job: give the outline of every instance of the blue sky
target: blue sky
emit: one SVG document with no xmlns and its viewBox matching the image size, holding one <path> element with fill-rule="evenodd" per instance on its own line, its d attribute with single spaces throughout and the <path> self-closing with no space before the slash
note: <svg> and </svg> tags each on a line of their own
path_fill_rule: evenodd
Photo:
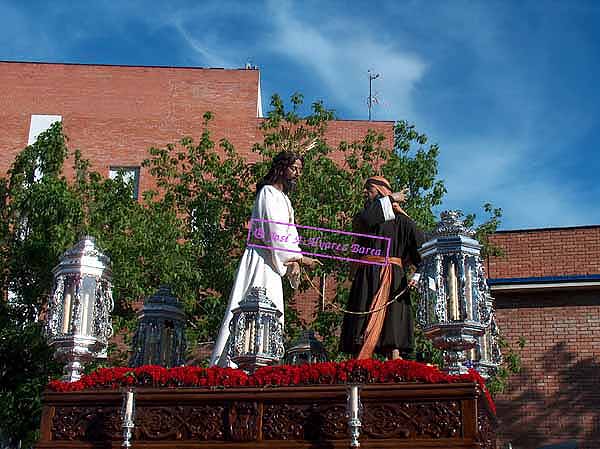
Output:
<svg viewBox="0 0 600 449">
<path fill-rule="evenodd" d="M 307 104 L 319 98 L 342 119 L 366 119 L 369 68 L 382 75 L 372 84 L 380 102 L 373 111 L 374 119 L 387 120 L 407 119 L 441 146 L 440 175 L 448 190 L 442 209 L 457 208 L 482 215 L 481 205 L 488 201 L 504 210 L 502 229 L 517 229 L 600 224 L 598 172 L 600 168 L 600 85 L 600 2 L 539 0 L 521 1 L 314 1 L 292 2 L 132 1 L 0 1 L 0 60 L 239 68 L 249 60 L 260 67 L 265 111 L 270 94 L 276 92 L 285 97 L 296 91 L 304 93 Z"/>
</svg>

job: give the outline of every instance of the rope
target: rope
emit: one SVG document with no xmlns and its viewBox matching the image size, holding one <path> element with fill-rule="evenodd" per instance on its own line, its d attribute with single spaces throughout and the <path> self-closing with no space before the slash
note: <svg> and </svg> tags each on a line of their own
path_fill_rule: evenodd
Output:
<svg viewBox="0 0 600 449">
<path fill-rule="evenodd" d="M 380 307 L 376 309 L 362 312 L 351 311 L 343 308 L 332 302 L 326 304 L 340 312 L 347 314 L 363 316 L 372 314 L 380 311 L 386 308 L 395 301 L 407 291 L 409 288 L 408 286 L 405 288 L 393 298 Z M 325 308 L 325 297 L 324 292 L 319 291 L 310 278 L 309 278 L 307 273 L 303 269 L 303 273 L 313 289 L 317 292 L 322 299 L 323 311 Z"/>
</svg>

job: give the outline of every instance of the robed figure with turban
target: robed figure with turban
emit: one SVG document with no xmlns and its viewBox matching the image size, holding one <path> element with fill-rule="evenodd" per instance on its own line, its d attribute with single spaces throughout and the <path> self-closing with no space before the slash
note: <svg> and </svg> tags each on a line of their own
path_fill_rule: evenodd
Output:
<svg viewBox="0 0 600 449">
<path fill-rule="evenodd" d="M 352 354 L 360 359 L 371 358 L 374 352 L 393 358 L 410 355 L 414 348 L 414 320 L 411 306 L 408 274 L 410 266 L 418 266 L 421 260 L 418 249 L 423 241 L 422 235 L 411 218 L 404 212 L 399 203 L 404 201 L 404 192 L 393 193 L 389 181 L 383 177 L 376 176 L 368 179 L 363 192 L 366 200 L 364 208 L 354 217 L 353 227 L 355 232 L 389 238 L 390 242 L 387 264 L 385 256 L 366 255 L 361 257 L 362 263 L 355 263 L 355 273 L 351 289 L 346 313 L 344 317 L 341 338 L 341 351 Z M 380 254 L 386 255 L 388 240 L 364 238 L 357 240 L 361 246 L 381 250 Z M 414 284 L 418 275 L 414 276 L 410 282 Z"/>
</svg>

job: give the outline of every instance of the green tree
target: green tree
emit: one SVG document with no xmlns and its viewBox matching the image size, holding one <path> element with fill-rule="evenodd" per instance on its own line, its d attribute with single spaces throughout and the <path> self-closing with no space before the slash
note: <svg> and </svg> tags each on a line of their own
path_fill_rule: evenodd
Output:
<svg viewBox="0 0 600 449">
<path fill-rule="evenodd" d="M 40 423 L 41 405 L 41 393 L 47 384 L 49 376 L 57 375 L 61 369 L 53 357 L 53 351 L 48 347 L 42 333 L 42 322 L 28 322 L 24 320 L 22 311 L 1 302 L 0 307 L 0 383 L 0 440 L 9 443 L 15 447 L 20 439 L 23 447 L 28 447 L 34 444 L 37 439 Z"/>
<path fill-rule="evenodd" d="M 422 228 L 428 229 L 436 222 L 432 208 L 440 204 L 446 188 L 437 178 L 438 145 L 428 145 L 426 136 L 417 132 L 414 126 L 402 121 L 395 124 L 393 148 L 386 146 L 385 136 L 371 131 L 359 142 L 343 142 L 333 148 L 324 140 L 328 122 L 334 118 L 334 113 L 319 102 L 312 103 L 309 115 L 301 117 L 299 111 L 304 101 L 301 94 L 291 96 L 291 106 L 288 111 L 278 95 L 273 96 L 269 113 L 261 127 L 265 139 L 252 148 L 260 156 L 256 164 L 248 165 L 227 140 L 221 140 L 217 148 L 207 127 L 212 117 L 210 113 L 205 114 L 205 129 L 198 143 L 187 137 L 176 144 L 150 150 L 151 157 L 143 163 L 157 180 L 165 207 L 174 209 L 186 224 L 183 234 L 199 253 L 209 256 L 198 261 L 203 278 L 201 284 L 206 292 L 189 312 L 200 329 L 199 338 L 209 340 L 215 335 L 222 317 L 240 255 L 244 248 L 256 183 L 268 170 L 272 157 L 283 149 L 295 149 L 304 155 L 304 171 L 297 190 L 292 197 L 299 224 L 350 231 L 354 214 L 362 204 L 362 188 L 365 178 L 375 174 L 386 174 L 397 191 L 407 185 L 409 193 L 406 209 Z M 319 311 L 312 325 L 324 339 L 330 352 L 337 353 L 337 333 L 342 314 L 334 311 Z M 346 303 L 348 267 L 333 260 L 323 259 L 324 265 L 317 273 L 325 272 L 337 282 L 337 302 L 342 306 Z M 286 309 L 286 335 L 293 340 L 302 325 L 291 308 Z M 292 292 L 285 283 L 287 305 Z M 300 288 L 306 290 L 311 284 L 305 280 Z M 304 151 L 313 140 L 317 144 Z"/>
<path fill-rule="evenodd" d="M 198 271 L 193 267 L 196 256 L 188 251 L 189 246 L 178 233 L 180 220 L 173 211 L 164 209 L 162 203 L 139 203 L 132 198 L 132 189 L 121 178 L 111 180 L 89 170 L 89 164 L 76 152 L 70 153 L 60 123 L 56 123 L 19 154 L 9 170 L 7 178 L 0 178 L 1 211 L 0 238 L 0 278 L 3 294 L 8 296 L 8 302 L 2 301 L 0 348 L 1 401 L 0 428 L 3 438 L 30 443 L 39 424 L 40 395 L 50 376 L 58 375 L 58 366 L 51 359 L 39 318 L 44 310 L 53 282 L 51 270 L 58 262 L 60 255 L 86 233 L 93 235 L 101 249 L 110 255 L 114 272 L 114 297 L 116 306 L 113 317 L 117 330 L 127 337 L 133 321 L 133 305 L 145 297 L 161 283 L 171 283 L 178 288 L 190 288 Z M 67 181 L 63 170 L 68 155 L 73 156 L 73 166 L 76 174 L 74 182 Z M 126 359 L 126 351 L 113 351 L 111 363 L 123 363 Z"/>
<path fill-rule="evenodd" d="M 133 328 L 135 306 L 161 284 L 170 284 L 183 303 L 188 317 L 188 339 L 191 355 L 206 354 L 196 343 L 213 341 L 220 324 L 246 238 L 257 181 L 266 174 L 273 156 L 282 149 L 295 149 L 304 153 L 304 173 L 292 198 L 299 224 L 351 231 L 353 214 L 362 206 L 362 188 L 365 178 L 381 173 L 391 180 L 394 190 L 409 187 L 406 210 L 425 231 L 435 224 L 433 208 L 440 205 L 446 190 L 437 173 L 438 146 L 405 121 L 396 122 L 391 146 L 383 135 L 370 131 L 357 142 L 343 142 L 332 148 L 325 139 L 327 127 L 335 114 L 320 102 L 313 103 L 308 114 L 302 117 L 303 96 L 295 93 L 288 109 L 278 95 L 272 97 L 271 109 L 260 127 L 265 139 L 252 147 L 259 161 L 250 165 L 225 138 L 215 143 L 209 130 L 212 113 L 204 115 L 204 129 L 197 142 L 188 137 L 162 148 L 151 148 L 143 166 L 155 180 L 158 190 L 145 192 L 141 201 L 133 200 L 131 187 L 120 177 L 112 181 L 93 171 L 78 151 L 70 152 L 59 122 L 18 155 L 6 178 L 0 178 L 0 285 L 11 292 L 11 301 L 3 305 L 7 310 L 0 346 L 0 366 L 3 370 L 2 404 L 6 406 L 0 415 L 0 429 L 11 438 L 31 442 L 39 415 L 39 397 L 48 377 L 58 373 L 37 321 L 52 289 L 52 270 L 62 253 L 86 233 L 94 236 L 99 247 L 111 257 L 115 305 L 113 320 L 118 335 L 111 347 L 108 364 L 124 364 L 127 358 L 127 343 Z M 311 326 L 321 335 L 331 354 L 335 355 L 341 314 L 331 310 L 318 311 Z M 327 273 L 335 282 L 335 303 L 344 308 L 348 296 L 348 266 L 327 258 L 315 274 Z M 36 360 L 21 383 L 9 368 L 15 349 L 29 352 L 26 360 Z M 292 340 L 306 323 L 299 320 L 292 307 L 286 309 L 286 335 Z M 75 176 L 69 181 L 63 168 L 69 157 Z M 292 291 L 285 282 L 286 306 L 291 303 Z M 481 230 L 484 237 L 496 224 L 488 222 Z M 300 289 L 312 288 L 306 276 Z M 31 396 L 31 408 L 24 408 L 22 402 Z M 12 426 L 17 421 L 25 423 L 23 428 Z M 430 356 L 424 340 L 423 352 Z"/>
</svg>

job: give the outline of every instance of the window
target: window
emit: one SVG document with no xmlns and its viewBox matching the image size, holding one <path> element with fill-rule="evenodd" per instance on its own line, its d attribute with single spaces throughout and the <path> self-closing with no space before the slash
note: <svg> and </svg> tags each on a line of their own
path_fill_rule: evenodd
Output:
<svg viewBox="0 0 600 449">
<path fill-rule="evenodd" d="M 58 115 L 31 115 L 30 127 L 29 132 L 28 141 L 27 145 L 31 145 L 36 142 L 39 135 L 50 128 L 53 123 L 62 121 L 62 116 Z M 39 166 L 40 162 L 38 159 L 38 167 L 36 167 L 34 175 L 34 182 L 40 180 L 43 175 Z"/>
<path fill-rule="evenodd" d="M 125 183 L 133 186 L 133 198 L 137 200 L 139 192 L 139 167 L 133 167 L 111 166 L 109 169 L 109 179 L 116 179 L 119 173 L 121 173 Z"/>
</svg>

